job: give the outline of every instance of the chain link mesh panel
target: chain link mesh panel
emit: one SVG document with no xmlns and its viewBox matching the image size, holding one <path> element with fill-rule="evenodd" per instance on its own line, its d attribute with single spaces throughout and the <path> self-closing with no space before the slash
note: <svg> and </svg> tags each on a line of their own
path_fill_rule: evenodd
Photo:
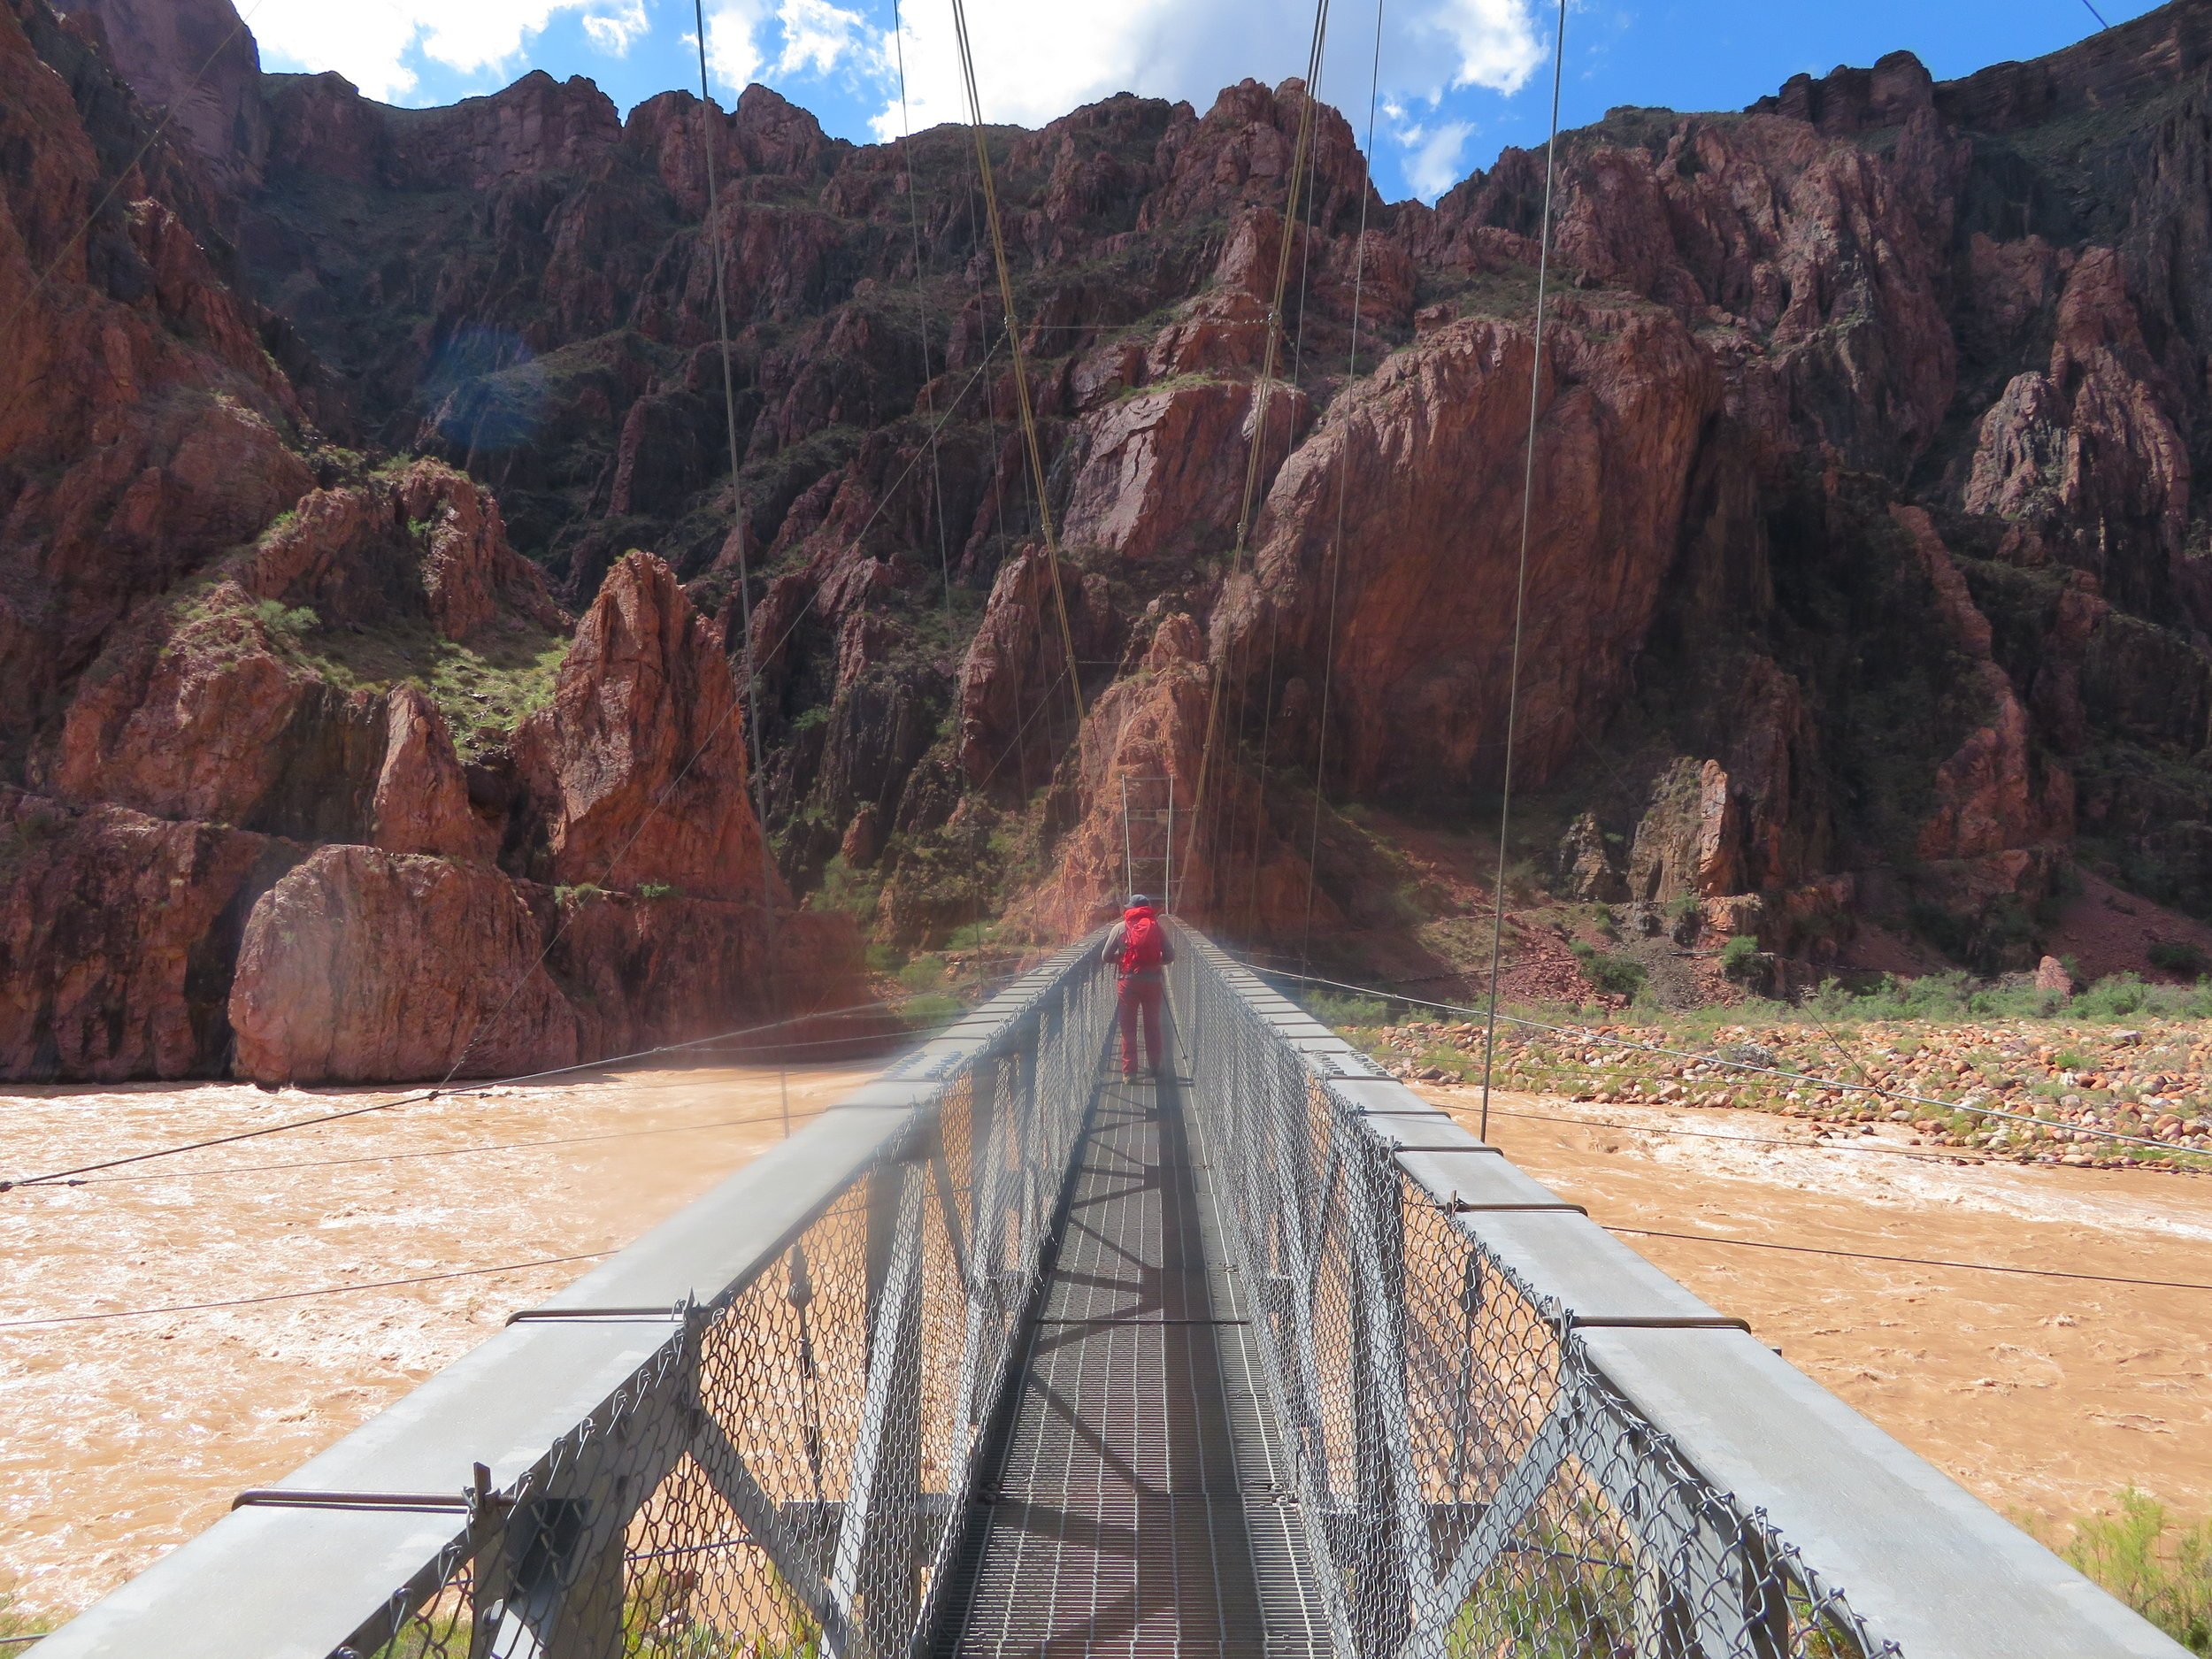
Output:
<svg viewBox="0 0 2212 1659">
<path fill-rule="evenodd" d="M 925 1621 L 932 1586 L 956 1548 L 979 1435 L 1003 1386 L 1017 1332 L 1039 1283 L 1040 1258 L 1112 1010 L 1112 984 L 1087 955 L 1076 960 L 977 1056 L 930 1079 L 933 1097 L 907 1137 L 841 1183 L 781 1253 L 708 1304 L 683 1310 L 651 1360 L 518 1483 L 475 1497 L 465 1531 L 336 1653 L 344 1659 L 887 1659 L 907 1653 Z"/>
<path fill-rule="evenodd" d="M 1473 1655 L 1619 1655 L 1644 1659 L 1864 1659 L 1896 1649 L 1872 1638 L 1845 1600 L 1756 1513 L 1745 1513 L 1609 1384 L 1564 1316 L 1486 1249 L 1450 1203 L 1413 1180 L 1351 1100 L 1307 1064 L 1202 947 L 1183 951 L 1172 974 L 1175 1001 L 1228 1207 L 1227 1248 L 1250 1293 L 1263 1373 L 1282 1429 L 1337 1651 L 1363 1659 L 1473 1659 Z"/>
</svg>

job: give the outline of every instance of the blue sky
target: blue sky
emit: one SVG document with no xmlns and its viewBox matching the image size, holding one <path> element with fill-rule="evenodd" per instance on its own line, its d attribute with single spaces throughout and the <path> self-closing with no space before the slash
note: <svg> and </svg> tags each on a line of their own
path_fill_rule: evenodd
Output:
<svg viewBox="0 0 2212 1659">
<path fill-rule="evenodd" d="M 1570 0 L 1563 120 L 1571 127 L 1624 103 L 1700 109 L 1739 108 L 1802 70 L 1820 75 L 1840 62 L 1863 65 L 1899 47 L 1916 51 L 1939 78 L 2057 49 L 2098 28 L 2083 0 L 1855 0 L 1848 5 L 1771 0 Z M 655 92 L 698 81 L 690 0 L 261 0 L 247 12 L 269 69 L 337 69 L 372 96 L 406 104 L 440 104 L 498 88 L 532 68 L 593 78 L 625 111 Z M 968 0 L 986 119 L 1035 125 L 1081 103 L 1123 88 L 1207 104 L 1218 87 L 1248 74 L 1272 81 L 1303 70 L 1311 11 L 1274 0 Z M 1385 0 L 1375 166 L 1385 196 L 1432 197 L 1509 144 L 1541 142 L 1549 94 L 1550 0 Z M 718 98 L 757 79 L 816 112 L 830 133 L 859 141 L 902 131 L 896 55 L 902 49 L 913 125 L 964 118 L 947 0 L 907 5 L 895 41 L 889 0 L 707 0 L 708 35 Z M 1321 93 L 1364 129 L 1377 0 L 1334 0 Z M 2152 10 L 2151 0 L 2096 0 L 2112 24 Z"/>
</svg>

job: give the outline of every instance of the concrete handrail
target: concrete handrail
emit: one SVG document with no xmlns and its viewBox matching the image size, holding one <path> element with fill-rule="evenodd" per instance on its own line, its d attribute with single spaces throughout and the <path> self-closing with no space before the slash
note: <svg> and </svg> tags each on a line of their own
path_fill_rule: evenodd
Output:
<svg viewBox="0 0 2212 1659">
<path fill-rule="evenodd" d="M 927 1129 L 946 1079 L 1014 1044 L 1052 995 L 1097 970 L 1094 941 L 1056 955 L 553 1297 L 532 1317 L 509 1325 L 325 1452 L 172 1552 L 37 1646 L 45 1659 L 326 1659 L 357 1640 L 378 1647 L 388 1605 L 434 1594 L 470 1546 L 466 1494 L 480 1463 L 494 1494 L 516 1487 L 546 1465 L 555 1448 L 595 1422 L 604 1425 L 668 1348 L 683 1303 L 710 1309 L 742 1291 L 864 1175 Z"/>
<path fill-rule="evenodd" d="M 1557 1312 L 1601 1375 L 1742 1512 L 1763 1517 L 1847 1596 L 1868 1630 L 1908 1654 L 1992 1659 L 2184 1659 L 2185 1650 L 1879 1428 L 1511 1164 L 1217 947 L 1184 929 L 1190 953 L 1299 1056 L 1310 1077 L 1389 1149 L 1398 1168 L 1491 1257 Z"/>
</svg>

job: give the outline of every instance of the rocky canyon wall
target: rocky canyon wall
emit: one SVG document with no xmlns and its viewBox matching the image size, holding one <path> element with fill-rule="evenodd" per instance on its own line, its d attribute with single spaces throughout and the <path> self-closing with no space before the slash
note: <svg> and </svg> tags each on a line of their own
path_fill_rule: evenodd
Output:
<svg viewBox="0 0 2212 1659">
<path fill-rule="evenodd" d="M 195 86 L 169 86 L 179 43 L 225 38 L 189 8 L 63 18 L 27 0 L 0 18 L 0 120 L 15 121 L 0 229 L 0 303 L 22 345 L 0 365 L 0 1074 L 94 1079 L 227 1072 L 273 1081 L 359 1080 L 530 1071 L 856 1000 L 857 950 L 849 926 L 791 911 L 751 810 L 741 700 L 721 638 L 658 558 L 635 552 L 616 564 L 577 619 L 552 600 L 539 568 L 515 552 L 492 495 L 442 462 L 365 456 L 319 426 L 315 372 L 288 374 L 288 327 L 252 294 L 231 234 L 268 150 L 262 88 L 249 36 Z M 165 134 L 148 98 L 187 100 Z M 138 96 L 115 73 L 138 66 Z"/>
<path fill-rule="evenodd" d="M 1940 84 L 1901 54 L 1718 116 L 1627 109 L 1562 139 L 1553 297 L 1540 353 L 1532 331 L 1541 157 L 1511 150 L 1431 205 L 1374 198 L 1348 124 L 1319 106 L 1276 381 L 1258 386 L 1303 88 L 1230 87 L 1207 111 L 1124 96 L 991 141 L 1046 468 L 1034 501 L 964 131 L 855 147 L 760 86 L 726 112 L 670 92 L 622 117 L 589 81 L 541 76 L 442 111 L 379 106 L 336 77 L 265 74 L 242 44 L 196 84 L 174 81 L 178 44 L 223 37 L 227 0 L 7 0 L 0 306 L 21 308 L 23 348 L 0 363 L 0 775 L 8 785 L 5 1066 L 71 1076 L 220 1067 L 355 1077 L 480 1028 L 482 1064 L 638 1041 L 749 997 L 793 939 L 854 924 L 891 951 L 1058 936 L 1102 915 L 1133 870 L 1124 789 L 1179 803 L 1181 898 L 1238 937 L 1277 940 L 1376 908 L 1356 862 L 1308 861 L 1324 816 L 1367 800 L 1461 817 L 1489 810 L 1502 772 L 1530 381 L 1538 390 L 1515 779 L 1565 845 L 1523 849 L 1566 895 L 1611 902 L 1705 901 L 1791 949 L 1878 914 L 1984 967 L 2033 954 L 2037 909 L 2080 859 L 2163 901 L 2212 914 L 2212 535 L 2193 484 L 2212 428 L 2212 0 L 2183 0 L 2048 59 Z M 124 865 L 191 891 L 158 929 L 74 918 Z M 527 987 L 495 1018 L 449 971 L 448 934 Z M 736 433 L 728 430 L 712 294 L 716 252 L 728 273 Z M 168 104 L 179 116 L 81 237 L 73 234 Z M 1057 580 L 1039 547 L 1041 504 L 1064 532 Z M 373 933 L 419 972 L 363 962 Z M 798 903 L 774 941 L 744 919 Z M 704 147 L 725 186 L 705 218 Z"/>
</svg>

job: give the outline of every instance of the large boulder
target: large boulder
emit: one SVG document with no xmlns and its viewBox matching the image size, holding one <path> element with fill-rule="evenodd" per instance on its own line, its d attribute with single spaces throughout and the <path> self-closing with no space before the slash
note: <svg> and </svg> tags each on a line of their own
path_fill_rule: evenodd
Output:
<svg viewBox="0 0 2212 1659">
<path fill-rule="evenodd" d="M 521 1074 L 572 1064 L 580 1052 L 577 1017 L 543 965 L 544 932 L 514 883 L 494 870 L 433 857 L 390 854 L 365 846 L 322 847 L 262 897 L 249 918 L 228 1002 L 239 1074 L 262 1081 L 312 1083 Z"/>
</svg>

